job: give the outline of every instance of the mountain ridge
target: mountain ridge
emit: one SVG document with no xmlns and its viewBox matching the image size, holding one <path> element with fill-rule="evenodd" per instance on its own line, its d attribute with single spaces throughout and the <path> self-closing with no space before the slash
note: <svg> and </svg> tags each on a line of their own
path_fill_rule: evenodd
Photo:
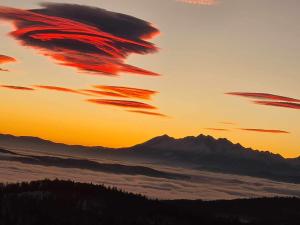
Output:
<svg viewBox="0 0 300 225">
<path fill-rule="evenodd" d="M 109 150 L 126 150 L 134 148 L 153 141 L 154 140 L 160 139 L 161 140 L 165 139 L 174 140 L 178 141 L 183 140 L 190 138 L 195 138 L 204 137 L 211 140 L 218 141 L 224 141 L 228 143 L 245 149 L 248 150 L 261 153 L 266 153 L 283 158 L 284 159 L 291 159 L 300 160 L 300 155 L 297 157 L 291 158 L 287 158 L 278 153 L 274 153 L 270 151 L 266 150 L 259 150 L 248 147 L 245 147 L 239 143 L 234 143 L 229 140 L 225 138 L 214 138 L 213 136 L 201 134 L 197 136 L 188 136 L 181 138 L 175 138 L 165 134 L 157 136 L 146 141 L 138 144 L 127 147 L 108 147 L 97 145 L 93 146 L 89 146 L 77 144 L 71 145 L 73 144 L 68 144 L 60 142 L 57 142 L 42 138 L 38 137 L 30 136 L 22 136 L 24 135 L 19 136 L 8 134 L 6 134 L 0 133 L 0 148 L 1 146 L 1 139 L 4 137 L 12 138 L 14 139 L 18 138 L 30 140 L 34 140 L 40 142 L 41 142 L 69 147 L 84 148 L 90 149 Z"/>
<path fill-rule="evenodd" d="M 300 158 L 295 158 L 287 159 L 280 155 L 272 153 L 268 151 L 260 151 L 246 148 L 239 144 L 235 144 L 224 138 L 216 139 L 214 137 L 202 135 L 196 136 L 190 136 L 177 139 L 166 135 L 158 136 L 140 144 L 125 148 L 107 148 L 99 146 L 95 147 L 89 147 L 85 146 L 60 144 L 38 138 L 26 137 L 18 137 L 11 135 L 0 135 L 0 147 L 8 149 L 19 149 L 25 151 L 31 151 L 42 152 L 47 154 L 62 155 L 80 157 L 97 157 L 100 159 L 109 159 L 141 164 L 147 163 L 160 165 L 173 166 L 183 168 L 216 172 L 265 178 L 277 181 L 281 181 L 293 183 L 300 183 Z"/>
</svg>

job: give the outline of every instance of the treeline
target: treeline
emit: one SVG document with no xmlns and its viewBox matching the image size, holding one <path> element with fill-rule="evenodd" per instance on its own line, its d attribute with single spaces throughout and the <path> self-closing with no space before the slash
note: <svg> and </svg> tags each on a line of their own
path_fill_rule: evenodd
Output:
<svg viewBox="0 0 300 225">
<path fill-rule="evenodd" d="M 240 224 L 261 225 L 271 224 L 274 225 L 300 225 L 300 199 L 294 198 L 268 198 L 241 200 L 204 202 L 205 201 L 168 201 L 150 200 L 140 195 L 123 192 L 115 188 L 110 188 L 99 185 L 71 182 L 73 181 L 49 180 L 44 180 L 27 183 L 7 184 L 0 184 L 0 225 L 197 225 L 201 224 L 206 225 L 236 225 Z"/>
</svg>

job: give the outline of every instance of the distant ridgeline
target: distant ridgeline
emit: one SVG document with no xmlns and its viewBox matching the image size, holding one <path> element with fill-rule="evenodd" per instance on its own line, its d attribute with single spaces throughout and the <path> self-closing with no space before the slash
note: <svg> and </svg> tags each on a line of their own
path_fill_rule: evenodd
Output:
<svg viewBox="0 0 300 225">
<path fill-rule="evenodd" d="M 271 198 L 251 199 L 224 201 L 214 201 L 210 202 L 181 200 L 175 201 L 167 201 L 149 200 L 142 196 L 128 193 L 122 192 L 114 188 L 107 188 L 103 186 L 65 181 L 56 180 L 52 181 L 48 180 L 34 182 L 4 185 L 0 184 L 0 224 L 5 225 L 120 225 L 232 225 L 244 224 L 255 225 L 299 225 L 300 217 L 300 199 L 294 198 Z"/>
<path fill-rule="evenodd" d="M 60 144 L 33 137 L 18 137 L 10 135 L 0 135 L 0 146 L 9 150 L 20 149 L 26 150 L 32 154 L 32 152 L 42 152 L 46 154 L 74 156 L 83 158 L 88 156 L 122 160 L 126 159 L 126 161 L 153 163 L 200 170 L 204 170 L 241 175 L 266 178 L 279 181 L 296 183 L 300 183 L 300 157 L 290 159 L 286 159 L 279 155 L 268 152 L 259 151 L 244 147 L 239 144 L 234 144 L 226 139 L 216 139 L 210 136 L 200 135 L 196 137 L 191 136 L 179 139 L 172 138 L 166 135 L 156 137 L 144 143 L 130 147 L 116 149 L 101 147 L 91 147 Z M 91 166 L 90 161 L 87 165 Z M 47 162 L 49 165 L 49 158 Z"/>
</svg>

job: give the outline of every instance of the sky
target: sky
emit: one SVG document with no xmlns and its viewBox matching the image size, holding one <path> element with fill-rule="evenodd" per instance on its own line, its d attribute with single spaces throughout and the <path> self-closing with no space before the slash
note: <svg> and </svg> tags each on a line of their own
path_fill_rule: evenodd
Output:
<svg viewBox="0 0 300 225">
<path fill-rule="evenodd" d="M 130 146 L 159 135 L 166 134 L 176 137 L 204 134 L 227 138 L 233 142 L 256 149 L 267 150 L 289 157 L 296 157 L 300 155 L 300 121 L 299 117 L 300 101 L 299 77 L 300 69 L 300 46 L 298 42 L 300 36 L 299 13 L 300 2 L 296 0 L 229 0 L 207 1 L 144 0 L 66 0 L 67 6 L 56 5 L 40 6 L 41 1 L 31 0 L 24 1 L 10 0 L 0 0 L 0 99 L 1 103 L 0 114 L 0 132 L 18 135 L 35 136 L 58 142 L 95 146 L 119 147 Z M 78 6 L 73 4 L 86 5 L 103 9 L 111 12 Z M 49 28 L 43 30 L 25 30 L 34 29 L 41 24 Z M 77 18 L 80 11 L 89 21 Z M 44 8 L 34 12 L 26 10 Z M 77 37 L 70 37 L 70 33 L 76 33 Z M 121 16 L 112 12 L 126 14 Z M 54 3 L 58 1 L 46 1 Z"/>
</svg>

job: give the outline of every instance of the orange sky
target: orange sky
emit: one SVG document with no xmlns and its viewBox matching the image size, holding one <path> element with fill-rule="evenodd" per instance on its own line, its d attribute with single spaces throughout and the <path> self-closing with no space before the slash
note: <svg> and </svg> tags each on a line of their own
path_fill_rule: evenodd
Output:
<svg viewBox="0 0 300 225">
<path fill-rule="evenodd" d="M 218 137 L 225 137 L 236 143 L 238 142 L 245 146 L 281 154 L 286 157 L 295 157 L 300 155 L 300 124 L 298 102 L 286 102 L 294 108 L 274 106 L 274 101 L 290 100 L 277 98 L 261 99 L 266 96 L 247 97 L 224 94 L 229 92 L 250 93 L 265 93 L 287 97 L 295 100 L 300 99 L 299 78 L 300 66 L 298 62 L 300 54 L 298 42 L 300 34 L 299 13 L 300 2 L 290 0 L 284 1 L 267 0 L 262 2 L 257 0 L 245 0 L 241 1 L 223 0 L 214 5 L 186 4 L 174 0 L 104 0 L 100 2 L 95 0 L 71 0 L 63 2 L 86 4 L 129 15 L 148 21 L 162 33 L 147 40 L 158 48 L 158 52 L 150 52 L 146 54 L 130 54 L 129 58 L 124 58 L 124 63 L 162 76 L 142 75 L 120 71 L 118 77 L 105 75 L 88 73 L 73 67 L 61 65 L 51 58 L 39 53 L 36 49 L 24 46 L 7 34 L 15 29 L 8 20 L 0 21 L 0 54 L 15 58 L 17 62 L 1 63 L 0 67 L 9 71 L 0 71 L 0 94 L 1 104 L 0 113 L 1 133 L 36 136 L 55 141 L 71 144 L 96 145 L 118 147 L 136 144 L 158 135 L 168 134 L 177 138 L 190 135 L 208 134 Z M 26 9 L 39 7 L 36 0 L 21 1 L 3 0 L 0 5 Z M 93 93 L 77 94 L 83 90 L 91 90 L 117 93 L 120 97 L 106 96 L 98 96 Z M 38 86 L 64 87 L 76 92 L 51 90 Z M 129 87 L 122 92 L 118 89 L 100 88 L 94 86 L 107 87 Z M 35 90 L 21 90 L 4 86 L 27 87 Z M 101 99 L 101 105 L 87 99 Z M 128 108 L 129 101 L 132 108 Z M 140 113 L 132 111 L 145 111 Z"/>
</svg>

